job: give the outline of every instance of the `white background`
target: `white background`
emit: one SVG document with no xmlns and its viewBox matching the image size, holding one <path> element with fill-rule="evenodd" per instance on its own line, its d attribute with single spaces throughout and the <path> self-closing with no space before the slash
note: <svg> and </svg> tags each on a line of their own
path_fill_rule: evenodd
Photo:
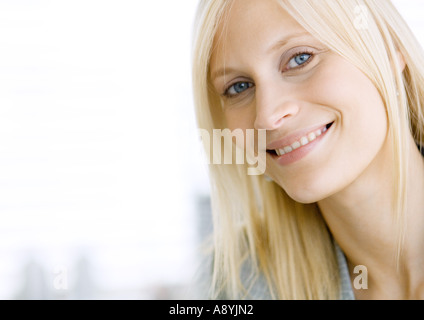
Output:
<svg viewBox="0 0 424 320">
<path fill-rule="evenodd" d="M 0 0 L 0 299 L 65 299 L 80 298 L 133 299 L 189 298 L 196 294 L 190 286 L 196 267 L 196 249 L 199 244 L 199 213 L 196 206 L 199 198 L 208 194 L 208 179 L 199 148 L 192 104 L 190 58 L 192 25 L 197 1 L 85 0 Z M 397 0 L 397 4 L 423 44 L 424 0 Z"/>
</svg>

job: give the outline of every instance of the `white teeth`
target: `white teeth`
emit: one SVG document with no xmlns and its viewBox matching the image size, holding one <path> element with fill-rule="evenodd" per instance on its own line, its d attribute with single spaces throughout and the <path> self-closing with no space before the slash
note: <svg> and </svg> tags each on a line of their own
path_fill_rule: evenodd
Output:
<svg viewBox="0 0 424 320">
<path fill-rule="evenodd" d="M 283 155 L 291 152 L 301 147 L 302 146 L 304 146 L 317 139 L 317 137 L 321 136 L 323 134 L 328 130 L 327 127 L 322 128 L 324 129 L 318 130 L 314 132 L 309 133 L 307 136 L 302 137 L 299 141 L 295 141 L 291 146 L 287 146 L 282 149 L 277 149 L 275 150 L 278 156 L 282 156 Z"/>
<path fill-rule="evenodd" d="M 286 146 L 288 147 L 284 147 L 284 151 L 285 153 L 289 153 L 293 151 L 293 148 L 290 146 Z"/>
<path fill-rule="evenodd" d="M 302 137 L 300 140 L 301 145 L 303 146 L 309 143 L 309 141 L 307 137 Z"/>
<path fill-rule="evenodd" d="M 296 141 L 296 142 L 291 145 L 293 146 L 291 146 L 293 150 L 295 150 L 301 147 L 301 146 L 300 142 Z"/>
</svg>

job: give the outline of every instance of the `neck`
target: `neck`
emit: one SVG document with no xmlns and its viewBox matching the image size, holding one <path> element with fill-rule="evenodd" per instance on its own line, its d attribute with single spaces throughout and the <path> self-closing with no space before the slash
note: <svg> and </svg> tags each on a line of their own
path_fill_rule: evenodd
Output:
<svg viewBox="0 0 424 320">
<path fill-rule="evenodd" d="M 367 267 L 369 289 L 365 292 L 354 291 L 356 295 L 388 296 L 395 298 L 410 296 L 416 293 L 418 283 L 424 284 L 424 276 L 422 269 L 424 262 L 424 201 L 424 162 L 411 137 L 407 179 L 407 193 L 405 219 L 406 229 L 401 258 L 398 265 L 396 259 L 398 245 L 397 232 L 399 226 L 394 219 L 394 211 L 392 207 L 394 194 L 393 164 L 386 160 L 391 158 L 390 148 L 384 148 L 386 154 L 380 153 L 376 159 L 358 179 L 348 187 L 334 195 L 318 203 L 320 209 L 325 220 L 335 239 L 346 255 L 351 273 L 351 278 L 357 276 L 352 273 L 354 267 L 360 265 Z"/>
</svg>

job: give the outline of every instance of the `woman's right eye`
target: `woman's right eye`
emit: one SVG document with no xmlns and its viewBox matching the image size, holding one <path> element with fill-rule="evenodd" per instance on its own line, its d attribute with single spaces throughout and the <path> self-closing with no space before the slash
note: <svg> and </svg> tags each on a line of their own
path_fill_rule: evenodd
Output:
<svg viewBox="0 0 424 320">
<path fill-rule="evenodd" d="M 226 90 L 224 94 L 226 97 L 230 97 L 230 98 L 242 93 L 253 86 L 253 84 L 249 82 L 237 82 Z"/>
</svg>

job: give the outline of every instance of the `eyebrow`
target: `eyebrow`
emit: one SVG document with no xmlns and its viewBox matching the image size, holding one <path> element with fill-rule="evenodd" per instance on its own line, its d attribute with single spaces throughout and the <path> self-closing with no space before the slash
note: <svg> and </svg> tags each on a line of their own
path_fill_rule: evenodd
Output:
<svg viewBox="0 0 424 320">
<path fill-rule="evenodd" d="M 290 34 L 278 41 L 272 46 L 268 49 L 266 51 L 267 55 L 268 54 L 284 46 L 292 40 L 294 39 L 301 38 L 307 36 L 311 36 L 311 34 L 307 32 L 300 32 L 296 33 Z M 226 67 L 219 69 L 211 74 L 211 80 L 221 77 L 228 73 L 236 72 L 236 69 L 230 68 L 224 68 Z"/>
<path fill-rule="evenodd" d="M 236 69 L 230 68 L 224 68 L 226 67 L 222 68 L 213 73 L 212 72 L 211 79 L 213 80 L 223 76 L 229 73 L 236 72 Z"/>
<path fill-rule="evenodd" d="M 291 34 L 278 41 L 276 44 L 269 48 L 269 49 L 265 52 L 270 53 L 284 46 L 292 40 L 294 39 L 301 38 L 307 36 L 311 36 L 311 34 L 307 32 L 300 32 L 292 34 Z"/>
</svg>

